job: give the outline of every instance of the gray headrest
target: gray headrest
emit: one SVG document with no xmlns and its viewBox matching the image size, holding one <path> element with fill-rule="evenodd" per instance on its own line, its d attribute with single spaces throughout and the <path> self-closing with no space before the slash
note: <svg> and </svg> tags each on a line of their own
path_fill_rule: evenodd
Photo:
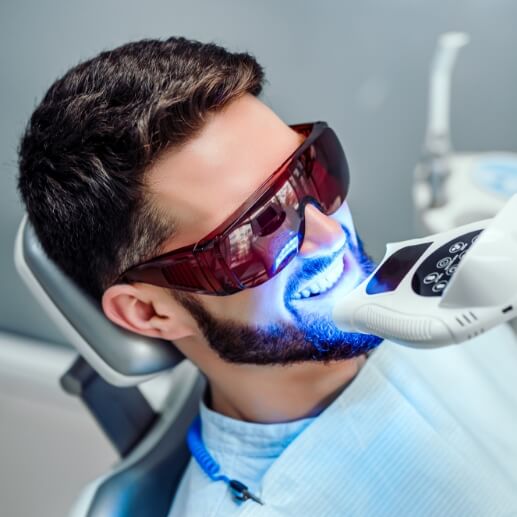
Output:
<svg viewBox="0 0 517 517">
<path fill-rule="evenodd" d="M 107 319 L 98 303 L 75 285 L 45 254 L 33 229 L 25 216 L 20 225 L 15 243 L 15 263 L 19 273 L 36 298 L 78 351 L 91 366 L 110 383 L 119 386 L 129 386 L 138 384 L 151 378 L 164 370 L 172 368 L 184 358 L 170 342 L 138 335 L 122 329 Z"/>
</svg>

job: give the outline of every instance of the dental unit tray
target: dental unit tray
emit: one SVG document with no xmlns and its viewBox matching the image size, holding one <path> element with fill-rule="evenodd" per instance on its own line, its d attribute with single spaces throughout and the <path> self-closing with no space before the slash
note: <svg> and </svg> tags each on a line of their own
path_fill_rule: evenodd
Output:
<svg viewBox="0 0 517 517">
<path fill-rule="evenodd" d="M 334 307 L 333 315 L 336 325 L 344 331 L 373 334 L 401 344 L 419 348 L 429 348 L 459 343 L 472 338 L 499 324 L 517 317 L 517 194 L 515 194 L 494 218 L 472 223 L 428 237 L 387 244 L 386 254 L 374 272 Z"/>
</svg>

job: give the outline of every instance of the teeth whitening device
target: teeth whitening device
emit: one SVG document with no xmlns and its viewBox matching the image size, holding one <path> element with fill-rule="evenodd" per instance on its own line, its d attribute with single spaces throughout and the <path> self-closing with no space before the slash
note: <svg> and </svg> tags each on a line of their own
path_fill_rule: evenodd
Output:
<svg viewBox="0 0 517 517">
<path fill-rule="evenodd" d="M 472 338 L 499 324 L 517 317 L 517 195 L 514 195 L 495 218 L 465 225 L 458 228 L 423 238 L 388 244 L 385 257 L 373 273 L 334 307 L 333 316 L 336 325 L 344 331 L 373 334 L 408 346 L 429 348 L 462 342 Z"/>
<path fill-rule="evenodd" d="M 429 117 L 423 158 L 416 168 L 413 193 L 419 229 L 434 234 L 428 237 L 388 244 L 384 258 L 373 273 L 334 307 L 333 318 L 338 327 L 346 331 L 373 334 L 411 347 L 428 348 L 459 343 L 472 338 L 501 323 L 514 319 L 517 314 L 517 156 L 512 153 L 454 153 L 450 141 L 449 116 L 451 75 L 459 50 L 469 42 L 465 33 L 446 33 L 440 37 L 432 65 L 429 104 Z"/>
</svg>

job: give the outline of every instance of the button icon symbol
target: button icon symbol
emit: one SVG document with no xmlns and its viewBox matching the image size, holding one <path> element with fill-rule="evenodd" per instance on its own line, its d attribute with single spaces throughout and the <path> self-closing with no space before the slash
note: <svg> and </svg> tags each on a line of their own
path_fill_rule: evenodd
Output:
<svg viewBox="0 0 517 517">
<path fill-rule="evenodd" d="M 449 252 L 452 254 L 462 251 L 467 247 L 467 244 L 466 243 L 462 241 L 459 241 L 455 243 L 449 248 Z"/>
<path fill-rule="evenodd" d="M 438 293 L 444 290 L 447 285 L 448 281 L 446 280 L 442 280 L 433 285 L 432 290 L 433 292 Z"/>
<path fill-rule="evenodd" d="M 441 269 L 445 268 L 450 264 L 452 260 L 451 257 L 445 257 L 441 259 L 436 263 L 436 266 Z"/>
<path fill-rule="evenodd" d="M 442 275 L 437 272 L 433 272 L 426 275 L 427 276 L 423 279 L 423 283 L 425 284 L 428 284 L 435 283 L 441 276 Z"/>
</svg>

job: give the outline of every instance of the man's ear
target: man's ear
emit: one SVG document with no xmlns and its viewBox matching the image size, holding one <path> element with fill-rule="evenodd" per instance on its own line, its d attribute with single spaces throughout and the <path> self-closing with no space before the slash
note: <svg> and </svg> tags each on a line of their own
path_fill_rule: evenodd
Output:
<svg viewBox="0 0 517 517">
<path fill-rule="evenodd" d="M 106 316 L 116 324 L 132 332 L 152 337 L 156 337 L 173 341 L 194 334 L 194 330 L 191 318 L 185 318 L 185 309 L 163 289 L 145 284 L 117 284 L 108 288 L 104 293 L 102 299 L 102 307 Z"/>
</svg>

